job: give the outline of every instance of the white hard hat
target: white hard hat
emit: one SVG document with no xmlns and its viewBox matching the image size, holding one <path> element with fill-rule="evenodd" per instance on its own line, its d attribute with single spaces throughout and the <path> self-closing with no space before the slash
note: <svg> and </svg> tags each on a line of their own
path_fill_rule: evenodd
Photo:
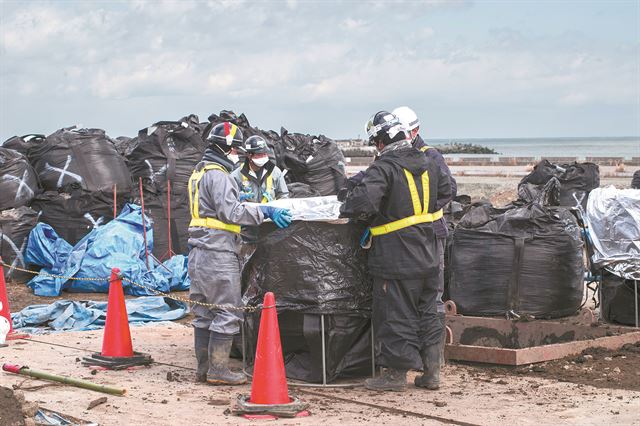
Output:
<svg viewBox="0 0 640 426">
<path fill-rule="evenodd" d="M 396 116 L 407 130 L 410 131 L 420 126 L 420 122 L 415 112 L 410 108 L 406 106 L 402 106 L 393 110 L 392 114 Z"/>
</svg>

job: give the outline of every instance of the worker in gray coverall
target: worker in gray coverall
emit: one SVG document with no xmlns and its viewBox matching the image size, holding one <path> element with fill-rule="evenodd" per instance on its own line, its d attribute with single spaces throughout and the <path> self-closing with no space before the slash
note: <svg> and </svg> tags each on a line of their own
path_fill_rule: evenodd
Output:
<svg viewBox="0 0 640 426">
<path fill-rule="evenodd" d="M 246 153 L 246 159 L 242 166 L 234 170 L 231 174 L 240 188 L 240 200 L 261 203 L 267 203 L 274 200 L 289 197 L 289 192 L 285 181 L 283 172 L 269 159 L 269 148 L 264 138 L 256 135 L 250 137 L 245 141 L 243 149 Z"/>
<path fill-rule="evenodd" d="M 247 204 L 239 201 L 239 188 L 230 174 L 237 162 L 237 150 L 243 143 L 242 132 L 235 124 L 224 122 L 213 127 L 207 139 L 209 144 L 202 161 L 196 167 L 189 181 L 188 189 L 192 219 L 189 228 L 189 244 L 191 248 L 188 261 L 188 270 L 191 282 L 189 298 L 195 302 L 236 307 L 242 307 L 241 293 L 239 252 L 241 241 L 239 234 L 241 225 L 258 225 L 268 218 L 283 229 L 291 223 L 291 213 L 285 209 Z M 242 317 L 241 311 L 222 307 L 210 307 L 193 304 L 194 339 L 197 364 L 196 381 L 217 385 L 231 385 L 247 383 L 244 374 L 230 371 L 228 365 L 233 336 L 238 333 Z"/>
</svg>

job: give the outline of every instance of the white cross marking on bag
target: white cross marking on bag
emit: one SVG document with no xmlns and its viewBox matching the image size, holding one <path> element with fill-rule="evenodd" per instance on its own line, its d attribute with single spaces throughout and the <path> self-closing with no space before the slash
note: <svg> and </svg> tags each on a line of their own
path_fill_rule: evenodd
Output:
<svg viewBox="0 0 640 426">
<path fill-rule="evenodd" d="M 26 196 L 23 198 L 28 198 L 33 196 L 34 192 L 27 183 L 28 171 L 29 170 L 25 170 L 21 179 L 15 176 L 8 174 L 3 175 L 3 180 L 8 181 L 18 182 L 18 188 L 16 194 L 15 200 L 17 201 L 22 198 L 23 192 L 24 191 L 26 192 Z"/>
<path fill-rule="evenodd" d="M 104 219 L 103 217 L 99 217 L 96 221 L 89 213 L 85 213 L 83 217 L 92 223 L 94 229 L 99 227 L 104 221 Z"/>
<path fill-rule="evenodd" d="M 144 160 L 147 165 L 149 169 L 149 176 L 153 184 L 154 182 L 155 184 L 155 176 L 159 176 L 163 175 L 166 171 L 167 169 L 167 165 L 163 165 L 158 172 L 154 172 L 153 166 L 149 160 Z"/>
<path fill-rule="evenodd" d="M 67 170 L 70 164 L 72 159 L 70 155 L 68 155 L 65 165 L 62 169 L 57 167 L 53 167 L 48 163 L 45 164 L 45 170 L 54 171 L 60 173 L 57 184 L 57 186 L 59 189 L 62 185 L 65 176 L 68 176 L 78 181 L 78 182 L 82 182 L 83 180 L 81 176 Z"/>
<path fill-rule="evenodd" d="M 14 243 L 6 234 L 2 233 L 2 239 L 6 241 L 14 252 L 16 256 L 12 263 L 8 274 L 11 274 L 17 265 L 18 261 L 20 264 L 20 266 L 24 268 L 26 266 L 24 260 L 22 253 L 25 247 L 28 238 L 25 238 L 20 249 Z"/>
</svg>

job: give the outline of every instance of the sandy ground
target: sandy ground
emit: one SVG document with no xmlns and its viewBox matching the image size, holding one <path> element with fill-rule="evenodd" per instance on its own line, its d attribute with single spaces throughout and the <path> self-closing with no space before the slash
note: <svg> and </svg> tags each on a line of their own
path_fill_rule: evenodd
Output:
<svg viewBox="0 0 640 426">
<path fill-rule="evenodd" d="M 373 393 L 362 388 L 346 389 L 291 389 L 304 401 L 310 404 L 311 417 L 298 419 L 280 419 L 277 424 L 326 425 L 385 424 L 429 425 L 462 423 L 484 425 L 558 425 L 562 424 L 599 425 L 610 423 L 640 426 L 640 391 L 605 389 L 527 376 L 512 375 L 465 365 L 448 365 L 444 370 L 444 385 L 438 393 L 420 390 L 411 385 L 406 393 Z M 30 340 L 10 341 L 10 347 L 0 348 L 0 362 L 24 363 L 32 368 L 128 389 L 125 397 L 108 396 L 107 402 L 88 411 L 88 403 L 104 395 L 68 386 L 52 386 L 25 392 L 28 401 L 36 401 L 43 407 L 103 425 L 144 424 L 148 426 L 178 424 L 243 424 L 249 421 L 223 413 L 237 394 L 249 394 L 249 385 L 237 387 L 213 387 L 193 382 L 195 360 L 192 351 L 192 335 L 189 326 L 171 323 L 132 328 L 135 350 L 152 354 L 156 362 L 151 366 L 129 371 L 95 371 L 80 364 L 79 359 L 101 347 L 102 331 L 60 333 L 34 337 Z M 3 372 L 0 376 L 1 386 L 18 386 L 25 389 L 44 383 Z M 410 373 L 410 383 L 416 373 Z M 168 373 L 175 377 L 168 381 Z"/>
</svg>

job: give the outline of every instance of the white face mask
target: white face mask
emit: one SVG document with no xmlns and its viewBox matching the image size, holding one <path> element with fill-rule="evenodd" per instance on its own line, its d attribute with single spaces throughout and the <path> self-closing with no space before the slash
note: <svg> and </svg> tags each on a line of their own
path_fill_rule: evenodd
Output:
<svg viewBox="0 0 640 426">
<path fill-rule="evenodd" d="M 239 161 L 239 156 L 236 154 L 228 154 L 227 157 L 233 164 L 237 164 Z"/>
<path fill-rule="evenodd" d="M 269 159 L 268 155 L 267 157 L 258 158 L 254 158 L 251 160 L 256 166 L 261 167 L 265 165 L 269 160 Z"/>
</svg>

